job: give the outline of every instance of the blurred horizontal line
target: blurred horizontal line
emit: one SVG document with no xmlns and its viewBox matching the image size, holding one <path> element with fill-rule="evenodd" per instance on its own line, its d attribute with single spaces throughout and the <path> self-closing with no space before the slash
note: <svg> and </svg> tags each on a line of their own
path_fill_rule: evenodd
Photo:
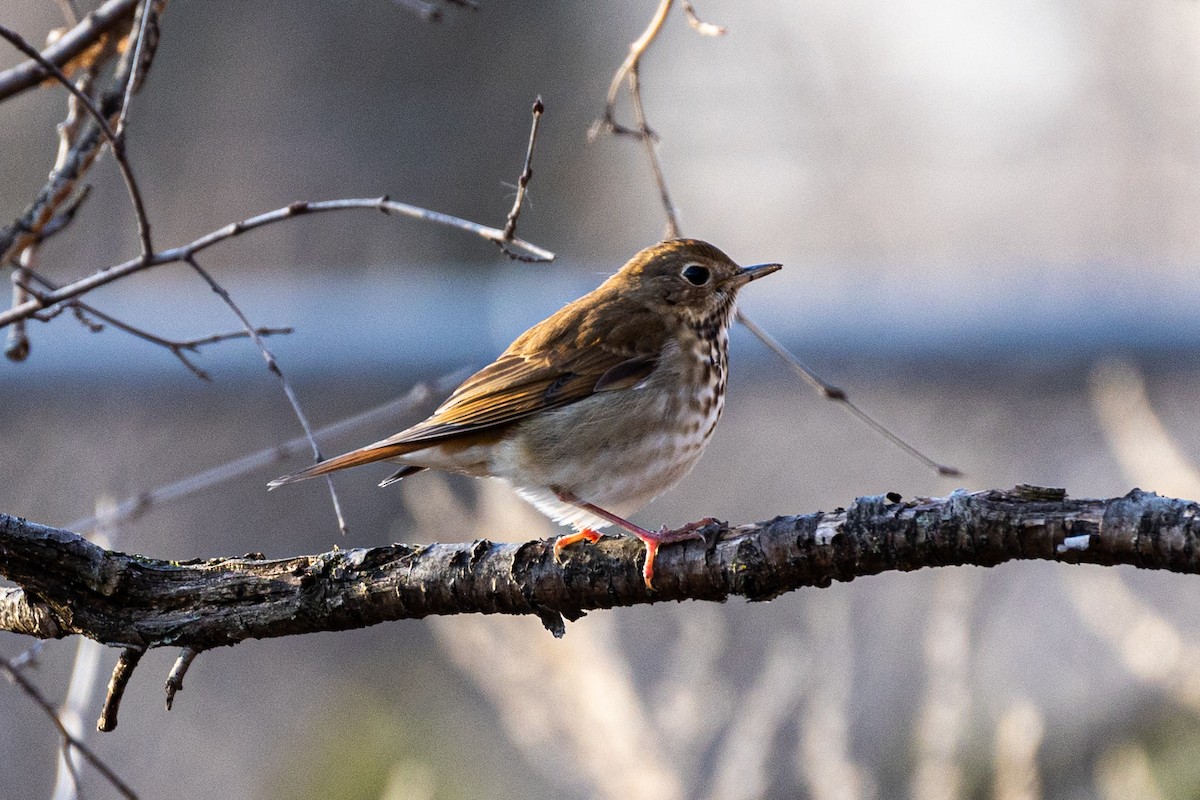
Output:
<svg viewBox="0 0 1200 800">
<path fill-rule="evenodd" d="M 1079 269 L 1055 284 L 1052 271 L 1020 267 L 968 280 L 960 270 L 953 279 L 916 282 L 910 277 L 854 282 L 852 270 L 788 266 L 767 290 L 754 285 L 743 297 L 743 310 L 816 367 L 822 359 L 907 361 L 1051 363 L 1117 353 L 1133 356 L 1200 350 L 1200 282 L 1149 270 L 1106 268 L 1093 280 L 1079 280 Z M 223 277 L 229 290 L 256 325 L 295 326 L 296 333 L 267 341 L 290 376 L 320 378 L 336 372 L 396 369 L 436 369 L 446 364 L 482 363 L 496 355 L 522 330 L 598 284 L 608 269 L 552 267 L 492 272 L 463 268 L 415 268 L 295 277 L 264 271 L 257 278 Z M 26 364 L 0 363 L 0 384 L 65 378 L 162 380 L 191 379 L 167 351 L 111 329 L 92 335 L 66 313 L 48 324 L 31 323 L 32 353 Z M 135 278 L 89 296 L 88 302 L 127 321 L 168 337 L 189 338 L 239 327 L 213 295 L 189 276 L 164 274 Z M 207 347 L 194 360 L 217 378 L 263 370 L 261 358 L 248 341 L 231 341 Z M 743 332 L 734 334 L 735 362 L 758 365 L 774 358 Z"/>
</svg>

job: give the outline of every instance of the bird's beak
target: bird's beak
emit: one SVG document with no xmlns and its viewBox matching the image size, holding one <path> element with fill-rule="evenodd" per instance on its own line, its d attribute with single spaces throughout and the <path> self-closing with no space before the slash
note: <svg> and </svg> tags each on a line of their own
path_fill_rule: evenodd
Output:
<svg viewBox="0 0 1200 800">
<path fill-rule="evenodd" d="M 781 269 L 783 265 L 775 262 L 744 267 L 738 272 L 731 277 L 730 281 L 734 286 L 739 287 L 757 279 L 773 273 Z"/>
</svg>

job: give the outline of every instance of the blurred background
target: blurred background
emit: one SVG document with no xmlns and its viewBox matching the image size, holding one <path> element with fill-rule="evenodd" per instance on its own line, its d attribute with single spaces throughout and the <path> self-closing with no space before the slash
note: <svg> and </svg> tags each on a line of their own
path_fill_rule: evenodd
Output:
<svg viewBox="0 0 1200 800">
<path fill-rule="evenodd" d="M 727 413 L 703 462 L 685 482 L 634 519 L 649 526 L 715 516 L 740 523 L 846 505 L 859 494 L 935 495 L 1028 482 L 1106 498 L 1139 487 L 1198 499 L 1200 369 L 1200 7 L 1190 2 L 932 0 L 775 2 L 708 0 L 697 11 L 730 30 L 723 38 L 697 36 L 677 9 L 642 65 L 645 102 L 685 233 L 712 241 L 740 262 L 783 261 L 786 270 L 743 293 L 742 309 L 882 422 L 967 477 L 942 480 L 811 392 L 744 330 L 735 332 Z M 1186 576 L 1024 562 L 988 569 L 928 570 L 797 592 L 767 604 L 661 605 L 590 614 L 554 641 L 536 619 L 450 618 L 246 644 L 200 656 L 170 714 L 162 710 L 162 682 L 175 654 L 152 651 L 132 678 L 117 731 L 87 740 L 143 797 L 320 798 L 1187 798 L 1200 796 L 1200 589 Z M 615 69 L 654 11 L 655 2 L 521 4 L 482 0 L 480 11 L 450 8 L 437 26 L 390 2 L 174 2 L 166 10 L 157 60 L 131 112 L 128 153 L 147 199 L 156 245 L 165 248 L 291 201 L 382 195 L 501 227 L 522 165 L 533 97 L 547 105 L 519 235 L 558 253 L 552 265 L 507 262 L 492 245 L 462 232 L 365 211 L 304 217 L 232 239 L 200 257 L 257 324 L 297 328 L 269 342 L 315 425 L 327 425 L 494 356 L 518 333 L 592 287 L 665 229 L 643 149 L 631 140 L 587 137 Z M 0 366 L 0 511 L 67 526 L 104 506 L 298 436 L 299 427 L 255 347 L 241 340 L 213 346 L 195 360 L 214 380 L 201 383 L 165 350 L 109 329 L 95 335 L 67 315 L 32 327 L 30 360 Z M 352 533 L 342 540 L 319 482 L 266 494 L 265 481 L 306 463 L 297 457 L 183 499 L 109 531 L 116 548 L 174 560 L 260 551 L 271 557 L 400 541 L 532 538 L 555 530 L 497 485 L 423 475 L 385 491 L 374 487 L 387 468 L 354 470 L 336 479 Z M 187 338 L 238 328 L 236 320 L 196 276 L 169 265 L 89 294 L 90 303 L 162 335 Z M 125 192 L 108 157 L 91 172 L 92 193 L 72 227 L 42 248 L 40 270 L 63 282 L 136 255 L 136 230 Z M 65 92 L 52 86 L 0 105 L 0 221 L 18 217 L 53 163 Z M 49 797 L 58 736 L 27 696 L 0 682 L 0 798 Z M 63 17 L 51 0 L 0 0 L 0 21 L 39 45 Z M 323 442 L 327 454 L 373 441 L 423 417 L 440 397 Z M 30 675 L 53 698 L 65 693 L 78 643 L 50 642 Z M 0 654 L 13 658 L 31 642 L 0 633 Z M 83 706 L 86 730 L 100 711 L 99 692 Z M 98 683 L 103 685 L 116 653 L 102 652 Z M 89 797 L 111 793 L 85 770 Z M 24 60 L 0 47 L 0 70 Z"/>
</svg>

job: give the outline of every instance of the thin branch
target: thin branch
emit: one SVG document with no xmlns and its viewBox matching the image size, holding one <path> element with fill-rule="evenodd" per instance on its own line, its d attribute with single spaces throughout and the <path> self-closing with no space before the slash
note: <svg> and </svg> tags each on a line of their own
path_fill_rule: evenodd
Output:
<svg viewBox="0 0 1200 800">
<path fill-rule="evenodd" d="M 6 327 L 19 319 L 24 319 L 48 307 L 76 297 L 142 270 L 165 264 L 181 262 L 214 245 L 256 228 L 313 213 L 359 209 L 369 209 L 461 229 L 501 246 L 505 245 L 503 230 L 485 226 L 454 216 L 391 200 L 387 196 L 380 198 L 358 198 L 313 202 L 300 202 L 224 226 L 182 246 L 153 253 L 149 259 L 135 258 L 103 270 L 0 313 L 0 328 Z M 551 261 L 555 257 L 552 252 L 517 238 L 508 243 L 519 248 L 535 261 Z"/>
<path fill-rule="evenodd" d="M 888 441 L 942 476 L 949 477 L 962 477 L 962 472 L 956 468 L 936 462 L 869 415 L 852 402 L 844 390 L 825 381 L 789 351 L 769 333 L 739 311 L 735 318 L 767 347 L 787 364 L 797 376 L 821 393 L 826 399 L 840 403 L 846 410 Z"/>
<path fill-rule="evenodd" d="M 154 0 L 142 0 L 142 5 L 139 16 L 139 21 L 135 43 L 132 49 L 132 66 L 125 87 L 123 96 L 114 131 L 123 148 L 127 119 L 133 95 L 140 86 L 144 76 L 144 68 L 142 62 L 144 45 L 147 33 L 148 25 L 151 18 L 150 7 Z"/>
<path fill-rule="evenodd" d="M 658 141 L 649 128 L 641 97 L 639 71 L 635 66 L 629 73 L 630 94 L 639 133 L 647 153 L 648 160 L 660 195 L 660 201 L 667 217 L 666 238 L 678 238 L 681 234 L 678 209 L 672 201 L 657 149 Z"/>
<path fill-rule="evenodd" d="M 281 463 L 308 450 L 308 438 L 302 435 L 280 445 L 273 446 L 149 491 L 132 496 L 117 503 L 109 518 L 116 524 L 138 519 L 148 512 L 174 501 L 227 482 L 269 465 Z M 341 435 L 368 425 L 390 420 L 457 386 L 466 375 L 466 370 L 458 370 L 427 384 L 419 384 L 404 395 L 367 411 L 318 430 L 315 435 L 318 440 Z M 83 532 L 91 530 L 101 522 L 94 516 L 77 520 L 68 526 L 72 530 Z"/>
<path fill-rule="evenodd" d="M 137 5 L 138 0 L 108 0 L 39 54 L 41 58 L 28 61 L 0 73 L 0 102 L 37 85 L 51 75 L 43 66 L 46 62 L 62 68 L 94 44 L 109 31 L 130 19 Z"/>
<path fill-rule="evenodd" d="M 113 670 L 108 686 L 105 699 L 97 726 L 97 730 L 104 732 L 110 732 L 117 727 L 118 721 L 119 707 L 129 681 L 141 658 L 145 651 L 143 647 L 124 647 Z"/>
<path fill-rule="evenodd" d="M 198 353 L 201 347 L 236 339 L 257 336 L 285 335 L 293 332 L 292 327 L 269 327 L 255 328 L 252 333 L 244 330 L 212 334 L 192 339 L 180 340 L 166 338 L 124 321 L 76 298 L 66 304 L 74 311 L 77 319 L 93 333 L 102 332 L 104 325 L 92 321 L 89 317 L 94 317 L 104 323 L 135 337 L 166 349 L 199 379 L 211 382 L 211 376 L 188 358 L 186 353 Z M 52 291 L 60 288 L 43 275 L 29 268 L 24 268 L 25 275 L 47 289 Z M 41 294 L 25 284 L 26 291 L 36 298 Z"/>
<path fill-rule="evenodd" d="M 28 272 L 36 262 L 37 246 L 32 243 L 21 252 L 18 267 L 14 269 L 11 276 L 12 290 L 12 306 L 18 306 L 27 301 L 30 295 L 26 287 Z M 6 337 L 5 354 L 10 361 L 21 362 L 27 359 L 31 350 L 31 346 L 24 320 L 20 320 L 10 328 Z"/>
<path fill-rule="evenodd" d="M 684 11 L 692 28 L 702 35 L 713 36 L 718 36 L 725 35 L 728 31 L 725 27 L 702 21 L 698 16 L 691 1 L 689 0 L 681 0 Z"/>
<path fill-rule="evenodd" d="M 148 258 L 153 251 L 150 235 L 150 226 L 143 198 L 125 153 L 123 141 L 110 126 L 107 119 L 98 106 L 67 77 L 58 66 L 47 60 L 21 36 L 0 24 L 0 38 L 4 38 L 19 50 L 37 61 L 47 73 L 65 87 L 83 105 L 99 127 L 110 146 L 132 202 L 138 227 L 143 260 Z M 145 19 L 153 13 L 151 9 L 152 0 L 147 0 L 141 11 L 144 27 Z M 130 76 L 136 74 L 138 65 L 135 61 Z"/>
<path fill-rule="evenodd" d="M 80 753 L 114 788 L 122 796 L 133 800 L 137 800 L 137 794 L 123 781 L 89 748 L 67 730 L 59 719 L 54 705 L 6 659 L 0 657 L 0 671 L 4 671 L 9 679 L 25 692 L 46 714 L 58 732 L 63 741 Z"/>
<path fill-rule="evenodd" d="M 532 106 L 532 121 L 528 145 L 523 169 L 518 180 L 516 196 L 513 206 L 509 213 L 503 232 L 505 242 L 511 242 L 515 234 L 518 219 L 520 215 L 527 188 L 532 176 L 532 160 L 541 118 L 544 111 L 544 103 L 539 95 Z"/>
<path fill-rule="evenodd" d="M 246 315 L 232 299 L 227 290 L 213 278 L 211 274 L 201 267 L 195 257 L 190 255 L 184 259 L 192 268 L 222 300 L 242 323 L 244 331 L 254 342 L 266 363 L 268 371 L 279 381 L 296 418 L 299 422 L 310 445 L 314 459 L 318 462 L 323 459 L 311 426 L 302 408 L 295 392 L 280 368 L 275 357 Z M 325 478 L 338 526 L 343 535 L 348 534 L 348 526 L 331 476 L 326 474 Z"/>
<path fill-rule="evenodd" d="M 183 648 L 171 669 L 165 684 L 166 699 L 165 703 L 167 711 L 171 710 L 176 693 L 183 689 L 183 680 L 194 659 L 198 656 L 200 651 L 192 648 Z"/>
<path fill-rule="evenodd" d="M 103 549 L 72 533 L 0 514 L 0 574 L 22 588 L 0 590 L 0 629 L 47 639 L 78 633 L 119 648 L 187 647 L 203 650 L 261 638 L 357 628 L 386 621 L 468 613 L 535 615 L 557 636 L 588 610 L 685 599 L 723 601 L 732 595 L 763 601 L 803 586 L 821 586 L 887 571 L 970 564 L 989 567 L 1018 558 L 1107 565 L 1122 564 L 1200 575 L 1200 503 L 1159 497 L 1136 489 L 1123 497 L 1102 500 L 1066 498 L 1064 490 L 1023 486 L 1007 491 L 956 492 L 945 498 L 862 497 L 842 509 L 737 526 L 714 522 L 703 530 L 709 542 L 685 542 L 661 550 L 656 590 L 648 590 L 641 574 L 642 544 L 622 536 L 572 551 L 562 564 L 555 560 L 552 539 L 507 543 L 475 542 L 359 548 L 282 559 L 222 558 L 185 562 L 157 560 Z"/>
<path fill-rule="evenodd" d="M 646 30 L 630 46 L 629 51 L 625 59 L 615 72 L 608 90 L 603 118 L 600 125 L 613 133 L 636 135 L 653 135 L 632 130 L 621 125 L 616 121 L 616 105 L 621 86 L 629 74 L 637 70 L 641 59 L 648 48 L 657 38 L 673 4 L 673 0 L 661 0 Z M 593 126 L 592 135 L 598 134 L 599 128 Z"/>
</svg>

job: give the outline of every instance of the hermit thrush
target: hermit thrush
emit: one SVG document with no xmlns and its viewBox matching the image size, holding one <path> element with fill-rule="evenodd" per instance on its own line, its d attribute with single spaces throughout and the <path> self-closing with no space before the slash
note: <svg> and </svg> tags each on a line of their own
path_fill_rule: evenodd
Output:
<svg viewBox="0 0 1200 800">
<path fill-rule="evenodd" d="M 379 485 L 383 486 L 427 468 L 504 480 L 545 515 L 578 531 L 557 539 L 554 553 L 579 540 L 597 541 L 599 529 L 614 524 L 643 541 L 648 549 L 642 574 L 651 590 L 658 545 L 700 536 L 697 523 L 675 530 L 647 531 L 625 519 L 685 477 L 696 464 L 722 412 L 726 387 L 728 334 L 738 292 L 746 283 L 781 269 L 776 263 L 740 268 L 716 247 L 695 239 L 675 239 L 645 248 L 599 287 L 523 333 L 495 361 L 466 380 L 429 418 L 391 437 L 319 463 L 299 473 L 270 482 L 271 488 L 369 462 L 388 461 L 403 466 Z"/>
</svg>

